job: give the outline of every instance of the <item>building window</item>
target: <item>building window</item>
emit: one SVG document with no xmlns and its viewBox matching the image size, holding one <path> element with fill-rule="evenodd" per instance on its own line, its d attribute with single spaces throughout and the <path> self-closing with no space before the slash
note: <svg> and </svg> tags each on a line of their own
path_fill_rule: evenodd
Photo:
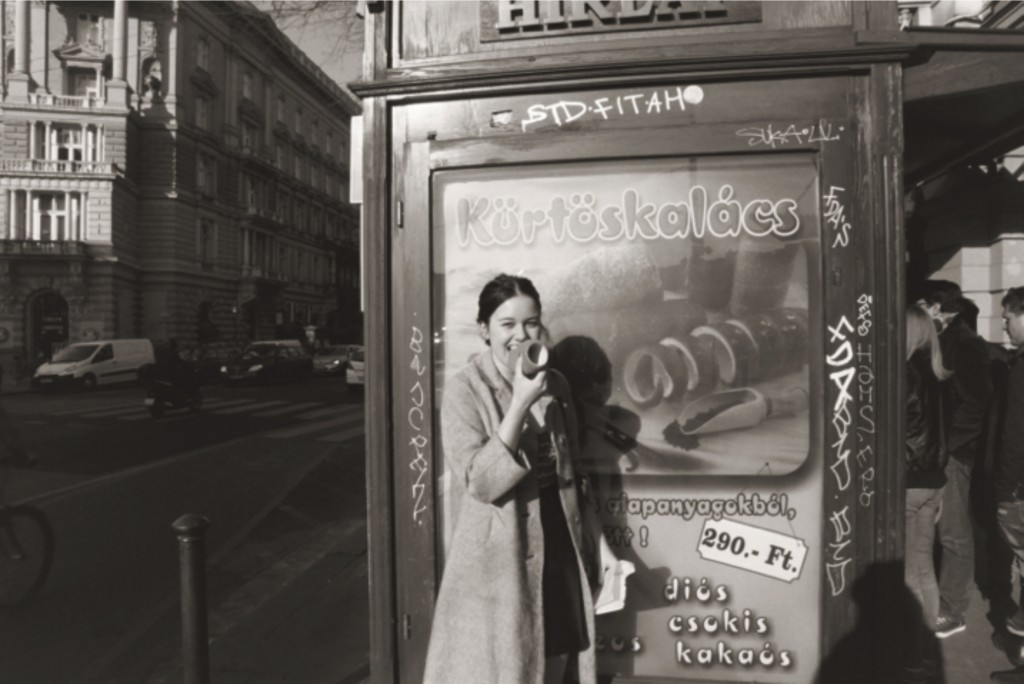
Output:
<svg viewBox="0 0 1024 684">
<path fill-rule="evenodd" d="M 311 125 L 310 130 L 310 141 L 313 146 L 319 146 L 319 126 L 318 122 L 314 121 Z"/>
<path fill-rule="evenodd" d="M 276 120 L 282 123 L 286 123 L 286 101 L 283 95 L 278 97 L 276 103 Z"/>
<path fill-rule="evenodd" d="M 39 241 L 78 241 L 83 239 L 82 228 L 84 224 L 84 210 L 83 195 L 79 193 L 70 193 L 57 192 L 53 193 L 33 193 L 30 216 L 31 220 L 27 227 L 27 239 Z"/>
<path fill-rule="evenodd" d="M 259 205 L 259 200 L 260 194 L 257 180 L 253 176 L 245 175 L 246 199 L 246 206 L 251 209 L 256 209 Z"/>
<path fill-rule="evenodd" d="M 98 15 L 85 13 L 79 13 L 77 17 L 76 35 L 79 45 L 88 45 L 103 49 L 102 23 L 101 19 Z"/>
<path fill-rule="evenodd" d="M 277 203 L 277 212 L 279 220 L 284 223 L 290 222 L 291 218 L 291 200 L 289 195 L 285 193 L 279 193 Z"/>
<path fill-rule="evenodd" d="M 249 150 L 253 150 L 255 146 L 257 135 L 256 127 L 247 122 L 243 122 L 241 127 L 242 137 L 241 143 L 243 148 Z"/>
<path fill-rule="evenodd" d="M 242 97 L 253 101 L 253 77 L 251 72 L 245 71 L 242 77 Z"/>
<path fill-rule="evenodd" d="M 196 65 L 200 68 L 209 71 L 210 52 L 210 48 L 209 44 L 205 38 L 198 38 L 196 46 Z"/>
<path fill-rule="evenodd" d="M 205 97 L 197 95 L 195 103 L 195 125 L 200 128 L 205 130 L 209 130 L 209 119 L 210 101 Z"/>
<path fill-rule="evenodd" d="M 216 161 L 213 156 L 205 154 L 199 154 L 197 158 L 197 188 L 199 192 L 205 195 L 212 196 L 216 194 Z"/>
<path fill-rule="evenodd" d="M 197 231 L 197 242 L 196 247 L 198 260 L 203 264 L 212 264 L 216 258 L 216 226 L 210 219 L 200 219 Z"/>
<path fill-rule="evenodd" d="M 92 69 L 74 68 L 69 67 L 67 70 L 68 80 L 65 92 L 79 97 L 98 97 L 99 93 L 98 79 L 98 75 L 96 71 Z"/>
<path fill-rule="evenodd" d="M 301 180 L 302 178 L 302 162 L 301 155 L 296 152 L 293 157 L 293 174 L 296 179 Z"/>
<path fill-rule="evenodd" d="M 328 156 L 333 157 L 335 152 L 334 145 L 334 136 L 332 131 L 328 130 L 326 133 L 326 140 L 325 151 Z"/>
<path fill-rule="evenodd" d="M 294 120 L 294 131 L 296 135 L 302 135 L 303 112 L 301 108 L 297 108 L 295 113 Z"/>
<path fill-rule="evenodd" d="M 50 160 L 69 161 L 84 161 L 88 160 L 87 148 L 85 136 L 82 126 L 54 126 L 49 129 L 50 136 L 49 145 L 43 140 L 39 140 L 43 144 L 42 157 Z"/>
<path fill-rule="evenodd" d="M 274 149 L 274 153 L 275 165 L 277 169 L 283 170 L 284 166 L 284 151 L 283 146 L 279 144 L 275 144 Z"/>
</svg>

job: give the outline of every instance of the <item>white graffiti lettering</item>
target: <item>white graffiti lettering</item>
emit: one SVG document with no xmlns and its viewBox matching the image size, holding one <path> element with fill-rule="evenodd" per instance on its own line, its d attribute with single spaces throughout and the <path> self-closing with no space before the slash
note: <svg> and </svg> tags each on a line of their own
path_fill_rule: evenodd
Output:
<svg viewBox="0 0 1024 684">
<path fill-rule="evenodd" d="M 410 461 L 409 468 L 418 474 L 412 486 L 413 509 L 412 513 L 413 521 L 417 524 L 422 524 L 428 508 L 425 502 L 427 476 L 429 471 L 429 462 L 425 456 L 430 439 L 424 433 L 426 418 L 424 408 L 426 400 L 426 393 L 421 380 L 417 379 L 409 389 L 409 399 L 412 405 L 409 409 L 407 419 L 413 434 L 409 442 L 413 449 L 414 458 Z M 421 358 L 424 337 L 422 332 L 415 324 L 411 330 L 409 348 L 413 355 L 410 366 L 419 378 L 426 370 Z"/>
<path fill-rule="evenodd" d="M 817 123 L 806 125 L 789 124 L 788 126 L 776 128 L 773 124 L 769 124 L 765 127 L 747 127 L 737 131 L 736 135 L 746 139 L 749 147 L 766 146 L 774 149 L 780 145 L 796 144 L 797 145 L 832 142 L 840 140 L 840 134 L 845 130 L 845 126 L 837 126 L 834 131 L 832 123 L 822 121 Z"/>
<path fill-rule="evenodd" d="M 687 107 L 699 105 L 704 100 L 704 91 L 700 86 L 690 85 L 661 90 L 602 97 L 591 100 L 562 100 L 549 104 L 533 104 L 527 108 L 526 117 L 521 120 L 521 127 L 524 132 L 530 127 L 546 122 L 560 128 L 589 116 L 606 121 L 615 116 L 640 116 L 666 114 L 674 111 L 683 112 Z"/>
<path fill-rule="evenodd" d="M 825 207 L 825 212 L 824 216 L 826 223 L 831 229 L 835 237 L 831 247 L 846 247 L 849 243 L 849 235 L 851 227 L 846 215 L 846 210 L 840 195 L 846 189 L 835 186 L 830 186 L 829 192 L 824 195 Z"/>
<path fill-rule="evenodd" d="M 834 541 L 829 541 L 828 545 L 831 561 L 826 564 L 827 572 L 833 597 L 841 595 L 846 587 L 846 567 L 853 560 L 845 555 L 846 547 L 853 543 L 851 538 L 853 528 L 848 516 L 848 506 L 832 514 L 829 519 L 834 533 Z"/>
</svg>

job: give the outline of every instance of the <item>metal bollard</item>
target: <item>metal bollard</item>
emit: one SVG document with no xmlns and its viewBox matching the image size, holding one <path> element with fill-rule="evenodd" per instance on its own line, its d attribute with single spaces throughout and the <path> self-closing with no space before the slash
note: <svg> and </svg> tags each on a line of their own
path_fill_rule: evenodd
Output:
<svg viewBox="0 0 1024 684">
<path fill-rule="evenodd" d="M 210 520 L 199 515 L 189 514 L 178 518 L 171 526 L 177 533 L 179 545 L 179 565 L 181 589 L 182 649 L 183 684 L 210 684 L 209 669 L 205 563 L 205 534 Z"/>
</svg>

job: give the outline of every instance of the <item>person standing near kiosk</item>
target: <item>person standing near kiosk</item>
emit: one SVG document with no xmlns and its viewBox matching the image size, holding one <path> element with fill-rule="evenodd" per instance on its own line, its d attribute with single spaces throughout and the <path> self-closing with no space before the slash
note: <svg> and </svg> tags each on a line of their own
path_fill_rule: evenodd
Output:
<svg viewBox="0 0 1024 684">
<path fill-rule="evenodd" d="M 566 380 L 554 370 L 528 371 L 520 348 L 544 337 L 539 294 L 529 279 L 501 274 L 486 284 L 479 296 L 478 330 L 488 349 L 474 356 L 446 392 L 441 421 L 445 450 L 454 465 L 459 500 L 456 527 L 437 602 L 426 665 L 425 683 L 472 682 L 561 683 L 568 669 L 583 684 L 596 682 L 593 602 L 588 580 L 597 566 L 601 525 L 587 504 L 581 477 L 572 464 L 578 453 L 576 420 Z"/>
<path fill-rule="evenodd" d="M 966 629 L 965 615 L 969 600 L 968 588 L 973 574 L 974 558 L 974 544 L 970 510 L 971 478 L 977 454 L 982 445 L 987 415 L 993 394 L 988 347 L 984 340 L 970 328 L 965 319 L 975 308 L 972 302 L 962 296 L 961 288 L 951 281 L 930 280 L 925 285 L 923 295 L 917 302 L 932 318 L 938 330 L 943 359 L 947 368 L 953 372 L 954 405 L 947 419 L 949 460 L 946 469 L 947 483 L 943 491 L 942 514 L 938 523 L 938 541 L 942 548 L 939 582 L 941 600 L 936 632 L 938 638 L 947 638 Z"/>
<path fill-rule="evenodd" d="M 1012 419 L 1004 420 L 1000 444 L 996 460 L 995 490 L 998 503 L 997 517 L 1001 533 L 1014 554 L 1018 568 L 1024 560 L 1024 421 L 1012 417 L 1019 416 L 1024 409 L 1024 329 L 1024 287 L 1016 287 L 1009 290 L 1002 300 L 1004 328 L 1015 350 L 1010 358 L 1005 407 L 1006 415 Z M 1007 632 L 1024 637 L 1024 610 L 1018 606 L 1016 612 L 1008 617 L 1005 624 Z M 1024 667 L 1012 671 L 993 673 L 991 679 L 996 682 L 1024 684 Z"/>
</svg>

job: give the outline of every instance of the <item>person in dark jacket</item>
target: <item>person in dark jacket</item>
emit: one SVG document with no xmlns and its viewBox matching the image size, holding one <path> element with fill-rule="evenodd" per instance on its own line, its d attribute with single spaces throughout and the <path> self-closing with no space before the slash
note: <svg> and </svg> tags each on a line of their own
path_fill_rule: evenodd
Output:
<svg viewBox="0 0 1024 684">
<path fill-rule="evenodd" d="M 972 301 L 962 296 L 960 286 L 950 281 L 934 280 L 928 282 L 918 304 L 930 315 L 939 331 L 939 341 L 945 366 L 952 371 L 953 403 L 947 416 L 949 461 L 946 467 L 947 484 L 943 491 L 942 510 L 937 533 L 942 550 L 939 576 L 940 608 L 936 633 L 939 638 L 946 638 L 966 629 L 965 616 L 969 601 L 969 588 L 974 568 L 974 549 L 973 526 L 970 514 L 970 495 L 972 474 L 980 453 L 984 448 L 986 423 L 993 396 L 993 387 L 987 343 L 975 331 L 977 308 Z"/>
<path fill-rule="evenodd" d="M 1009 359 L 1004 406 L 1005 412 L 995 464 L 994 486 L 997 502 L 997 517 L 1001 534 L 1014 554 L 1018 569 L 1024 568 L 1024 421 L 1020 418 L 1024 411 L 1024 305 L 1024 286 L 1009 290 L 1002 300 L 1004 328 L 1014 349 Z M 1024 611 L 1019 606 L 1015 613 L 1008 617 L 1005 624 L 1007 631 L 1018 636 L 1024 636 Z M 1007 683 L 1024 683 L 1024 666 L 1012 671 L 993 673 L 991 681 Z"/>
<path fill-rule="evenodd" d="M 932 555 L 935 538 L 935 526 L 939 515 L 943 487 L 946 481 L 945 469 L 948 458 L 946 428 L 946 414 L 948 410 L 946 379 L 951 375 L 943 364 L 941 349 L 931 318 L 918 306 L 910 306 L 907 312 L 907 394 L 906 414 L 907 426 L 905 453 L 906 473 L 905 538 L 906 542 L 905 581 L 909 590 L 920 604 L 924 629 L 911 637 L 905 682 L 925 682 L 925 645 L 936 628 L 939 606 L 939 593 Z"/>
</svg>

